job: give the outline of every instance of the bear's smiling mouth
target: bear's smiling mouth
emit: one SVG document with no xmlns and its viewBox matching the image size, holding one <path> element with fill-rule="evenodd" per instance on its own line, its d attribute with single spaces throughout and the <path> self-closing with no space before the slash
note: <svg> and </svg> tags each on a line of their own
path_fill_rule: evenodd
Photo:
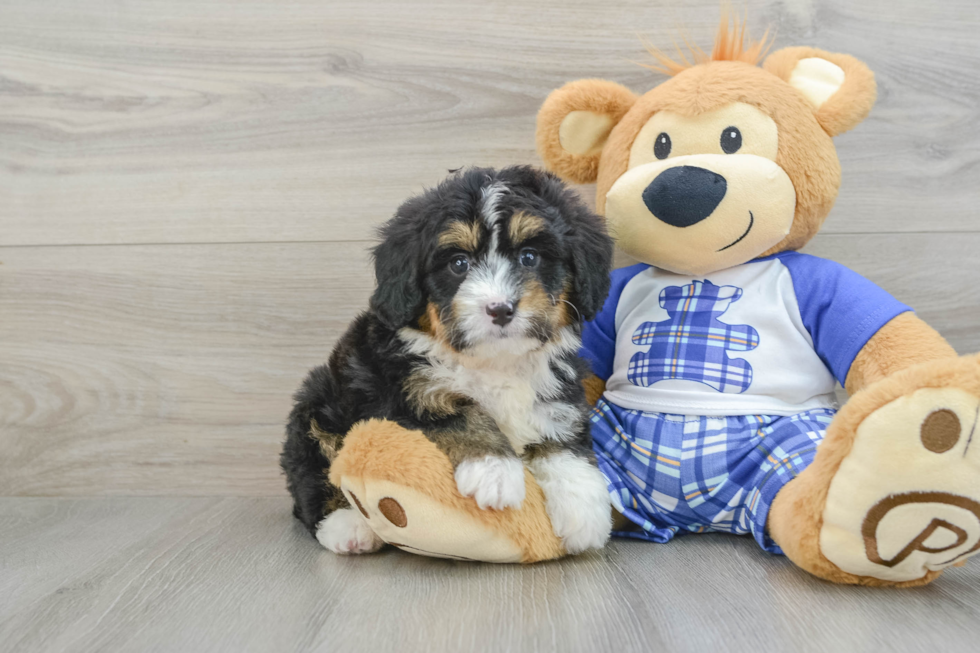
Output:
<svg viewBox="0 0 980 653">
<path fill-rule="evenodd" d="M 750 222 L 745 232 L 737 239 L 728 245 L 716 251 L 720 252 L 728 249 L 740 242 L 748 235 L 752 228 L 754 224 L 754 217 L 751 211 L 749 211 L 750 218 Z"/>
</svg>

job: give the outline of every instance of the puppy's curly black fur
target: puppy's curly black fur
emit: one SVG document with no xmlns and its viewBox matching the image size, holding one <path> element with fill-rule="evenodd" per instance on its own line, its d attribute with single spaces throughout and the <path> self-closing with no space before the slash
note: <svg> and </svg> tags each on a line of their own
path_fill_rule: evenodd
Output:
<svg viewBox="0 0 980 653">
<path fill-rule="evenodd" d="M 295 504 L 294 513 L 314 536 L 320 523 L 333 511 L 350 507 L 346 496 L 327 481 L 328 466 L 354 423 L 370 418 L 383 418 L 424 433 L 445 451 L 454 465 L 488 456 L 516 459 L 568 452 L 592 462 L 587 406 L 581 382 L 589 368 L 577 356 L 582 319 L 594 318 L 608 292 L 612 245 L 601 220 L 553 175 L 525 166 L 498 170 L 474 168 L 458 172 L 435 187 L 405 202 L 381 231 L 382 242 L 373 250 L 377 284 L 368 311 L 358 316 L 336 346 L 327 364 L 312 369 L 296 395 L 280 460 Z M 452 369 L 479 370 L 509 360 L 526 367 L 513 371 L 535 394 L 530 414 L 510 416 L 506 392 L 489 395 L 482 381 L 455 381 Z M 514 427 L 510 418 L 528 421 Z"/>
</svg>

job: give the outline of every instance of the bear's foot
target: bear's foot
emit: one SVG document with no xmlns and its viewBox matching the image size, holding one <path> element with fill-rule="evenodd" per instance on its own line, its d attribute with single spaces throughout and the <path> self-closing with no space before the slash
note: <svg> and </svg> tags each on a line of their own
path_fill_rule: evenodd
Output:
<svg viewBox="0 0 980 653">
<path fill-rule="evenodd" d="M 931 581 L 947 566 L 960 564 L 980 549 L 980 357 L 973 356 L 918 365 L 888 378 L 855 395 L 835 418 L 813 464 L 778 494 L 769 518 L 770 534 L 794 562 L 821 577 L 840 582 L 874 585 L 919 585 Z"/>
<path fill-rule="evenodd" d="M 345 476 L 341 480 L 341 488 L 350 501 L 355 504 L 365 517 L 363 521 L 371 528 L 379 539 L 407 552 L 434 557 L 462 560 L 480 560 L 494 562 L 520 562 L 522 557 L 519 545 L 503 533 L 496 532 L 487 524 L 464 511 L 459 511 L 411 487 L 382 478 Z"/>
<path fill-rule="evenodd" d="M 521 507 L 481 508 L 477 499 L 464 495 L 457 486 L 457 478 L 448 458 L 420 432 L 407 430 L 392 422 L 381 420 L 370 420 L 356 425 L 347 435 L 340 453 L 331 466 L 330 481 L 342 490 L 359 518 L 380 540 L 411 553 L 435 557 L 493 562 L 532 562 L 560 557 L 565 554 L 561 541 L 554 535 L 545 507 L 544 494 L 530 473 L 520 465 L 517 477 L 510 468 L 505 475 L 492 475 L 492 479 L 505 478 L 510 486 L 520 487 L 522 501 L 515 498 L 504 503 Z"/>
</svg>

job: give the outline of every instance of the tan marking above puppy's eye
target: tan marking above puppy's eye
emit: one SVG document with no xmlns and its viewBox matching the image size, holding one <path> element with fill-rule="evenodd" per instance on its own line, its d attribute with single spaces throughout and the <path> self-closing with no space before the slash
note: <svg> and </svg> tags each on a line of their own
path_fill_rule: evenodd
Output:
<svg viewBox="0 0 980 653">
<path fill-rule="evenodd" d="M 517 213 L 511 218 L 509 226 L 509 233 L 510 239 L 513 244 L 518 244 L 527 240 L 543 232 L 545 228 L 545 223 L 543 219 L 536 215 L 525 213 Z"/>
<path fill-rule="evenodd" d="M 480 237 L 480 226 L 476 223 L 466 223 L 459 221 L 454 221 L 440 235 L 438 241 L 439 246 L 443 248 L 456 248 L 471 252 L 476 251 L 479 245 Z"/>
</svg>

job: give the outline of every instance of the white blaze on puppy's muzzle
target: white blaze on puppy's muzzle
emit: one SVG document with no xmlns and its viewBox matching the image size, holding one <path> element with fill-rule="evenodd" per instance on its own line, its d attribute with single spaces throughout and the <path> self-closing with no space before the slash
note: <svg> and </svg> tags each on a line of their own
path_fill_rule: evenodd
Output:
<svg viewBox="0 0 980 653">
<path fill-rule="evenodd" d="M 519 309 L 519 303 L 522 293 L 520 280 L 515 264 L 495 251 L 490 251 L 484 259 L 474 262 L 465 280 L 460 284 L 454 299 L 454 307 L 457 323 L 471 344 L 512 335 L 523 335 L 529 325 Z M 512 314 L 505 324 L 493 314 L 493 308 L 510 304 Z"/>
</svg>

